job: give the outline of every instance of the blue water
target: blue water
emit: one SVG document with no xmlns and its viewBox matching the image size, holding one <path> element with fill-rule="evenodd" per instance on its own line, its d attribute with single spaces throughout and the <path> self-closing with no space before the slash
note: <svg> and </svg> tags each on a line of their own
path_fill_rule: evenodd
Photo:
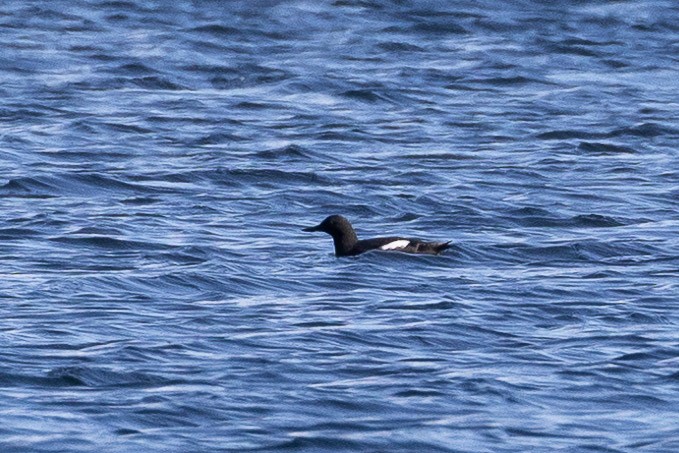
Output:
<svg viewBox="0 0 679 453">
<path fill-rule="evenodd" d="M 0 4 L 0 442 L 2 452 L 276 452 L 677 452 L 679 445 L 679 5 L 673 1 L 494 2 L 490 1 L 125 1 L 79 0 L 69 2 L 5 1 Z M 372 252 L 356 258 L 335 259 L 330 237 L 300 231 L 335 212 L 349 217 L 361 237 L 401 235 L 454 242 L 441 257 Z"/>
</svg>

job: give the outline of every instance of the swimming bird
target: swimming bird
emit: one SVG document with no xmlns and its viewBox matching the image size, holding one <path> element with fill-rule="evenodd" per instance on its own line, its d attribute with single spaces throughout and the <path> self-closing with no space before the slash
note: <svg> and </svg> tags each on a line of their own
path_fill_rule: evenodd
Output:
<svg viewBox="0 0 679 453">
<path fill-rule="evenodd" d="M 337 257 L 357 255 L 372 250 L 396 251 L 419 254 L 438 254 L 449 247 L 450 241 L 446 242 L 427 242 L 417 239 L 397 237 L 383 237 L 363 240 L 359 240 L 350 222 L 344 217 L 340 215 L 331 215 L 322 221 L 319 225 L 312 227 L 304 228 L 303 231 L 309 232 L 322 231 L 332 236 Z"/>
</svg>

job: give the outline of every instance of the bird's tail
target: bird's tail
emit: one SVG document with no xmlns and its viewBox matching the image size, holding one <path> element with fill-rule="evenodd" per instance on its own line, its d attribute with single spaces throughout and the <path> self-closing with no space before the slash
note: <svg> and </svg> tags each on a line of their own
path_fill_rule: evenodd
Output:
<svg viewBox="0 0 679 453">
<path fill-rule="evenodd" d="M 436 254 L 439 254 L 448 248 L 449 248 L 452 241 L 448 241 L 448 242 L 438 244 L 435 248 Z"/>
</svg>

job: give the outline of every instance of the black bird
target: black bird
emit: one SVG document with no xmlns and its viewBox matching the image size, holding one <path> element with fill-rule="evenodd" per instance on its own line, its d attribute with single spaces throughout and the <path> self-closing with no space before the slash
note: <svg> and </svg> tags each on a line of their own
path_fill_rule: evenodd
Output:
<svg viewBox="0 0 679 453">
<path fill-rule="evenodd" d="M 388 237 L 359 240 L 350 222 L 344 217 L 340 215 L 331 215 L 318 225 L 313 227 L 304 228 L 303 231 L 309 232 L 320 231 L 327 233 L 332 236 L 337 257 L 357 255 L 372 250 L 396 251 L 419 254 L 438 254 L 449 247 L 450 241 L 446 242 L 425 242 L 418 239 L 395 237 Z"/>
</svg>

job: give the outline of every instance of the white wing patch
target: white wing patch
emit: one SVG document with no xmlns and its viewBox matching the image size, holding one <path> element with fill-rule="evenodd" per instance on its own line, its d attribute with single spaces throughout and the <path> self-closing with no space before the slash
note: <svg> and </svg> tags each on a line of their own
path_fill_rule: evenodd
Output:
<svg viewBox="0 0 679 453">
<path fill-rule="evenodd" d="M 397 240 L 386 244 L 378 248 L 381 250 L 388 250 L 401 249 L 406 247 L 410 244 L 410 240 Z"/>
</svg>

